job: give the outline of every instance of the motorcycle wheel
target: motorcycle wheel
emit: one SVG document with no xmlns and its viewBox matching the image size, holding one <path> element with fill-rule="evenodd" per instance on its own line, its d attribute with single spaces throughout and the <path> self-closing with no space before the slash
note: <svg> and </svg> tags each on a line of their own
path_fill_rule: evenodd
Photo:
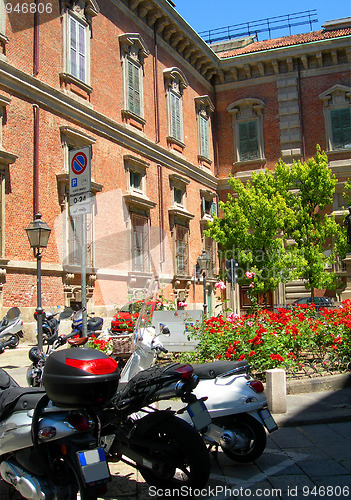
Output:
<svg viewBox="0 0 351 500">
<path fill-rule="evenodd" d="M 16 333 L 10 334 L 5 334 L 1 337 L 1 341 L 5 346 L 6 347 L 10 347 L 8 348 L 13 349 L 17 347 L 19 343 L 19 337 Z"/>
<path fill-rule="evenodd" d="M 164 489 L 184 486 L 196 488 L 201 488 L 206 485 L 210 474 L 210 459 L 209 454 L 203 440 L 197 431 L 184 421 L 172 415 L 168 420 L 160 423 L 145 434 L 145 437 L 159 443 L 164 444 L 173 445 L 175 450 L 173 464 L 170 460 L 170 455 L 161 449 L 154 452 L 155 458 L 164 459 L 167 465 L 161 473 L 144 467 L 139 468 L 141 474 L 145 480 L 149 485 Z"/>
<path fill-rule="evenodd" d="M 81 479 L 74 466 L 68 461 L 66 464 L 70 470 L 71 474 L 70 475 L 74 477 L 74 485 L 71 490 L 71 493 L 67 499 L 68 500 L 97 500 L 98 498 L 97 494 L 95 493 L 93 488 L 89 488 L 85 487 Z"/>
<path fill-rule="evenodd" d="M 265 430 L 262 424 L 252 416 L 247 414 L 240 414 L 238 415 L 229 417 L 225 417 L 213 419 L 213 422 L 218 425 L 241 435 L 246 441 L 244 448 L 238 449 L 227 449 L 223 447 L 221 448 L 226 456 L 234 461 L 241 463 L 247 463 L 255 460 L 262 455 L 265 449 L 267 439 Z"/>
</svg>

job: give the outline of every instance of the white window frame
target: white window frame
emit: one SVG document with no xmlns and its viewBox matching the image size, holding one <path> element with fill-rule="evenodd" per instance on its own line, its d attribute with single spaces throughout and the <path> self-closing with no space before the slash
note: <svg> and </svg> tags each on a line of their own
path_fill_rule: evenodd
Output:
<svg viewBox="0 0 351 500">
<path fill-rule="evenodd" d="M 171 197 L 172 203 L 172 207 L 176 209 L 186 210 L 187 191 L 186 187 L 190 182 L 189 180 L 177 174 L 171 174 L 170 177 Z M 176 201 L 175 190 L 179 190 L 181 193 L 181 201 L 180 203 Z"/>
<path fill-rule="evenodd" d="M 123 113 L 127 115 L 144 120 L 144 107 L 143 86 L 144 62 L 150 53 L 140 34 L 136 33 L 127 33 L 119 36 L 123 76 L 123 92 L 124 98 L 123 109 Z M 138 78 L 138 90 L 134 86 L 131 92 L 130 79 L 130 74 L 129 70 L 131 66 L 137 70 Z M 131 95 L 135 96 L 137 93 L 139 97 L 139 109 L 135 109 L 135 107 L 131 105 Z"/>
<path fill-rule="evenodd" d="M 185 147 L 184 140 L 183 105 L 183 92 L 188 86 L 187 79 L 181 70 L 173 67 L 174 68 L 168 68 L 163 71 L 165 83 L 166 100 L 167 108 L 167 112 L 168 134 L 167 138 L 168 142 L 177 144 L 183 148 Z M 177 110 L 175 107 L 176 104 Z"/>
<path fill-rule="evenodd" d="M 347 109 L 351 110 L 351 88 L 346 86 L 337 84 L 327 90 L 318 96 L 323 101 L 323 109 L 325 124 L 327 151 L 334 151 L 336 152 L 349 151 L 351 147 L 341 148 L 334 148 L 333 139 L 333 132 L 332 127 L 331 112 L 337 110 Z"/>
<path fill-rule="evenodd" d="M 7 16 L 5 6 L 5 1 L 9 1 L 7 0 L 0 0 L 0 42 L 5 43 L 6 43 L 10 40 L 6 37 L 6 26 Z"/>
<path fill-rule="evenodd" d="M 68 54 L 69 74 L 71 75 L 84 83 L 88 83 L 88 59 L 89 47 L 88 24 L 74 15 L 73 13 L 68 13 L 68 41 L 69 47 L 68 45 L 69 56 Z M 72 34 L 75 34 L 75 48 L 72 43 L 73 39 Z M 73 68 L 73 62 L 75 65 L 75 71 Z M 73 53 L 75 53 L 75 57 L 73 57 Z M 83 61 L 81 60 L 83 56 Z"/>
<path fill-rule="evenodd" d="M 234 153 L 235 163 L 243 164 L 259 162 L 265 160 L 264 153 L 263 115 L 263 111 L 265 104 L 260 100 L 252 98 L 247 98 L 236 101 L 226 108 L 231 115 L 232 113 L 234 138 Z M 239 130 L 241 124 L 247 124 L 251 122 L 256 124 L 257 150 L 257 157 L 253 158 L 242 158 L 241 153 L 240 134 Z"/>
</svg>

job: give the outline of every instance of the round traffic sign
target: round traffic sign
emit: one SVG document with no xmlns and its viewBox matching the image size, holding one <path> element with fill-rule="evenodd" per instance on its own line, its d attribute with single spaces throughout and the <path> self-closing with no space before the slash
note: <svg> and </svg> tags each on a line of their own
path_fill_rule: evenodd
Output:
<svg viewBox="0 0 351 500">
<path fill-rule="evenodd" d="M 71 166 L 72 170 L 74 174 L 78 175 L 82 174 L 85 170 L 88 164 L 88 160 L 86 155 L 82 152 L 78 152 L 80 153 L 76 153 L 72 159 Z"/>
</svg>

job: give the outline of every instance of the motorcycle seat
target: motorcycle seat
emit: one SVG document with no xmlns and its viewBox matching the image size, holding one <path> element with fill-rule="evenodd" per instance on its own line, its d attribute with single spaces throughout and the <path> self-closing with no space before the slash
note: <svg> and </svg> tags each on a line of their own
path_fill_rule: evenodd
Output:
<svg viewBox="0 0 351 500">
<path fill-rule="evenodd" d="M 38 402 L 45 394 L 45 388 L 36 388 L 30 387 L 26 388 L 20 387 L 10 387 L 0 392 L 0 419 L 4 418 L 10 413 L 24 410 L 28 411 L 35 408 Z"/>
<path fill-rule="evenodd" d="M 245 360 L 240 361 L 218 361 L 200 364 L 192 364 L 194 370 L 194 374 L 198 376 L 201 379 L 213 379 L 220 375 L 229 371 L 235 369 L 248 366 L 248 362 Z"/>
</svg>

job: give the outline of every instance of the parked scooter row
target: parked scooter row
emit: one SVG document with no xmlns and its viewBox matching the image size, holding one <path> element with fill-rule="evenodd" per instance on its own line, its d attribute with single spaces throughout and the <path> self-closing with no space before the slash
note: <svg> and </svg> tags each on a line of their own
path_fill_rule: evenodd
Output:
<svg viewBox="0 0 351 500">
<path fill-rule="evenodd" d="M 46 347 L 46 352 L 38 350 L 38 347 L 32 347 L 29 351 L 29 358 L 32 364 L 27 368 L 27 382 L 29 386 L 38 387 L 42 386 L 42 377 L 45 364 L 47 357 L 60 347 L 66 344 L 67 342 L 74 346 L 85 343 L 78 340 L 82 337 L 82 310 L 74 311 L 71 307 L 66 307 L 61 312 L 51 313 L 43 312 L 43 342 Z M 87 324 L 87 338 L 93 335 L 98 336 L 103 324 L 103 318 L 97 317 L 89 317 Z M 72 319 L 71 332 L 64 335 L 59 335 L 59 328 L 61 321 L 67 319 Z"/>
<path fill-rule="evenodd" d="M 264 451 L 266 444 L 266 430 L 271 433 L 278 428 L 267 407 L 267 402 L 262 382 L 254 379 L 249 375 L 249 366 L 247 361 L 219 361 L 214 363 L 193 364 L 194 372 L 199 377 L 199 382 L 194 392 L 198 399 L 203 399 L 210 414 L 212 422 L 203 432 L 203 438 L 210 448 L 220 446 L 225 454 L 234 461 L 243 463 L 250 462 L 258 458 Z M 156 335 L 153 327 L 149 327 L 142 330 L 135 350 L 127 362 L 121 373 L 120 386 L 127 384 L 130 379 L 140 372 L 155 364 L 159 352 L 167 352 L 160 340 L 160 334 L 170 335 L 168 328 L 163 327 L 160 333 Z M 180 416 L 190 423 L 191 421 L 188 414 L 183 412 Z"/>
<path fill-rule="evenodd" d="M 20 315 L 20 311 L 17 307 L 13 307 L 9 309 L 0 323 L 0 341 L 5 349 L 7 347 L 13 349 L 17 347 L 21 338 L 23 338 L 23 334 L 22 330 L 23 326 L 23 321 Z"/>
<path fill-rule="evenodd" d="M 107 459 L 122 460 L 136 467 L 150 485 L 167 488 L 186 486 L 201 488 L 207 483 L 210 471 L 209 455 L 199 433 L 211 421 L 205 406 L 191 393 L 197 382 L 191 366 L 176 363 L 165 367 L 154 367 L 135 376 L 121 391 L 117 391 L 120 376 L 117 363 L 99 350 L 84 349 L 62 349 L 54 352 L 47 358 L 43 376 L 44 388 L 21 388 L 4 370 L 0 369 L 0 473 L 3 479 L 20 492 L 24 498 L 39 500 L 75 499 L 96 500 L 101 494 L 110 478 Z M 175 416 L 171 410 L 159 411 L 149 406 L 153 401 L 181 396 L 194 420 L 195 428 Z M 131 416 L 147 407 L 142 418 Z"/>
</svg>

